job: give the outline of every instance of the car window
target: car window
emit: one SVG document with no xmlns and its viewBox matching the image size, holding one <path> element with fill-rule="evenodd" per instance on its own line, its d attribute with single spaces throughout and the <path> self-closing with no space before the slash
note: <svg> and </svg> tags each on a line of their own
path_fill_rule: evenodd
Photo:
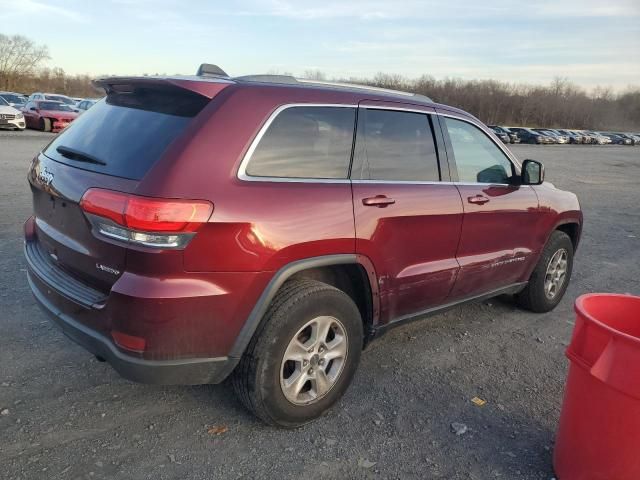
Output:
<svg viewBox="0 0 640 480">
<path fill-rule="evenodd" d="M 106 98 L 84 113 L 67 129 L 54 139 L 43 152 L 49 158 L 75 167 L 120 177 L 138 180 L 142 178 L 162 156 L 170 144 L 182 135 L 194 118 L 207 104 L 209 99 L 188 91 L 140 86 L 132 93 L 110 93 Z M 63 155 L 57 150 L 59 146 L 74 150 L 103 161 L 104 164 L 81 162 Z"/>
<path fill-rule="evenodd" d="M 430 116 L 426 114 L 402 111 L 367 109 L 363 109 L 363 114 L 359 116 L 357 153 L 351 175 L 352 179 L 400 181 L 440 181 L 440 176 L 437 153 Z"/>
<path fill-rule="evenodd" d="M 249 176 L 266 177 L 334 179 L 347 179 L 353 141 L 355 118 L 355 108 L 314 106 L 299 106 L 284 109 L 272 121 L 250 157 L 246 172 Z"/>
<path fill-rule="evenodd" d="M 73 110 L 69 106 L 63 103 L 52 101 L 39 101 L 38 104 L 38 108 L 42 110 L 61 111 L 70 112 Z"/>
<path fill-rule="evenodd" d="M 510 183 L 510 179 L 513 175 L 513 166 L 501 149 L 483 132 L 477 127 L 466 122 L 444 116 L 452 146 L 458 173 L 459 181 L 477 183 Z"/>
<path fill-rule="evenodd" d="M 4 106 L 8 106 L 9 104 L 4 98 L 0 96 L 0 105 Z"/>
</svg>

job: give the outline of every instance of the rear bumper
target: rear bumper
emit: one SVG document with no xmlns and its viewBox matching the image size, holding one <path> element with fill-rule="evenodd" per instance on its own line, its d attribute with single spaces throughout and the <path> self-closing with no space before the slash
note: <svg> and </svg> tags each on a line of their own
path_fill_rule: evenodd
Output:
<svg viewBox="0 0 640 480">
<path fill-rule="evenodd" d="M 33 277 L 34 273 L 30 269 L 28 275 L 29 285 L 40 307 L 44 310 L 57 326 L 61 328 L 65 335 L 90 352 L 104 359 L 122 376 L 133 381 L 152 384 L 197 384 L 218 383 L 224 380 L 234 368 L 238 360 L 225 357 L 167 360 L 149 360 L 135 357 L 120 351 L 108 337 L 82 324 L 64 313 L 48 300 L 45 294 L 41 291 Z"/>
</svg>

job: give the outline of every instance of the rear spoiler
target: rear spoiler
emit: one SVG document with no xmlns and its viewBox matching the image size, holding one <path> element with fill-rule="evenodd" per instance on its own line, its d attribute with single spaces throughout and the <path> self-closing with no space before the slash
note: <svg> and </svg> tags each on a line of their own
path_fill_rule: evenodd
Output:
<svg viewBox="0 0 640 480">
<path fill-rule="evenodd" d="M 97 79 L 92 82 L 94 86 L 104 89 L 107 94 L 114 93 L 129 93 L 133 92 L 136 86 L 145 86 L 172 87 L 190 91 L 210 99 L 216 95 L 226 87 L 235 83 L 234 81 L 216 77 L 198 77 L 194 76 L 176 77 L 166 77 L 147 76 L 143 77 L 109 77 Z"/>
</svg>

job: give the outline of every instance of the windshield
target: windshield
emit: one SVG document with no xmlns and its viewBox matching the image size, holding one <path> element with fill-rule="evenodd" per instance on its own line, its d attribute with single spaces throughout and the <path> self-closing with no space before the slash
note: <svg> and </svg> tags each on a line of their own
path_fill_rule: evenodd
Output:
<svg viewBox="0 0 640 480">
<path fill-rule="evenodd" d="M 0 105 L 4 106 L 8 106 L 9 105 L 7 101 L 2 97 L 0 97 Z"/>
<path fill-rule="evenodd" d="M 65 96 L 61 95 L 45 95 L 45 99 L 55 101 L 61 102 L 68 105 L 75 105 L 75 102 L 71 99 Z"/>
<path fill-rule="evenodd" d="M 24 104 L 25 102 L 23 98 L 13 94 L 2 94 L 1 96 L 0 94 L 0 98 L 4 99 L 7 102 L 17 104 Z"/>
<path fill-rule="evenodd" d="M 38 108 L 42 110 L 58 111 L 71 112 L 73 111 L 69 106 L 62 103 L 56 102 L 48 102 L 38 102 Z"/>
</svg>

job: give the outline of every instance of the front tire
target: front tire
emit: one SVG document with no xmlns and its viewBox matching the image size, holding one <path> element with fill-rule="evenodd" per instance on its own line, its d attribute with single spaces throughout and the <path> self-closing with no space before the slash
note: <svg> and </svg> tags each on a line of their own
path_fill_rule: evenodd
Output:
<svg viewBox="0 0 640 480">
<path fill-rule="evenodd" d="M 558 305 L 567 289 L 572 272 L 574 251 L 572 241 L 566 233 L 556 230 L 551 235 L 533 272 L 525 289 L 517 295 L 518 304 L 522 307 L 537 313 L 542 313 L 550 311 Z"/>
<path fill-rule="evenodd" d="M 44 132 L 50 132 L 52 128 L 51 125 L 51 120 L 47 118 L 41 118 L 39 123 L 40 129 Z"/>
<path fill-rule="evenodd" d="M 237 395 L 246 408 L 268 424 L 289 428 L 301 426 L 321 416 L 340 398 L 350 384 L 358 365 L 363 343 L 363 326 L 358 308 L 347 294 L 327 284 L 312 280 L 292 280 L 285 283 L 276 295 L 241 360 L 232 376 L 232 384 Z"/>
</svg>

